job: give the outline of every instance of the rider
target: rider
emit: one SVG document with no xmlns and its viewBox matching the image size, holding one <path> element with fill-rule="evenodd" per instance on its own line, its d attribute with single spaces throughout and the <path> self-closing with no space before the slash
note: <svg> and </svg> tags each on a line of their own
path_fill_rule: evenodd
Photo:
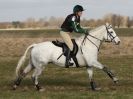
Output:
<svg viewBox="0 0 133 99">
<path fill-rule="evenodd" d="M 65 20 L 61 26 L 61 29 L 60 34 L 63 40 L 67 45 L 69 49 L 69 50 L 66 57 L 66 63 L 65 64 L 66 68 L 70 68 L 68 67 L 73 65 L 73 63 L 70 63 L 70 53 L 73 49 L 73 44 L 71 40 L 71 38 L 69 34 L 69 33 L 73 32 L 73 31 L 77 33 L 81 33 L 88 34 L 88 30 L 86 29 L 81 28 L 80 23 L 80 17 L 82 16 L 82 12 L 84 11 L 83 7 L 80 5 L 76 5 L 75 7 L 74 5 L 73 12 L 73 13 L 67 16 Z"/>
</svg>

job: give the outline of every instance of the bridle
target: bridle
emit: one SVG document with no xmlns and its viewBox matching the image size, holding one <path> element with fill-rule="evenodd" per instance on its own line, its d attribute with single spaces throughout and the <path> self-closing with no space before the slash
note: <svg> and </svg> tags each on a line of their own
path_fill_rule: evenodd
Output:
<svg viewBox="0 0 133 99">
<path fill-rule="evenodd" d="M 80 47 L 81 51 L 81 52 L 83 55 L 82 46 L 86 44 L 85 43 L 86 39 L 91 42 L 91 43 L 97 47 L 98 51 L 100 50 L 101 45 L 103 41 L 103 40 L 100 39 L 92 35 L 91 35 L 88 33 L 89 34 L 85 35 Z M 107 29 L 111 29 L 113 27 L 111 25 L 107 26 L 105 25 L 107 33 L 107 40 L 104 42 L 112 42 L 117 36 L 114 37 L 112 34 L 112 32 L 111 32 Z M 97 46 L 93 41 L 88 38 L 88 36 L 89 36 L 100 41 L 100 46 Z M 110 37 L 111 41 L 109 40 L 108 35 Z"/>
<path fill-rule="evenodd" d="M 110 24 L 108 27 L 105 25 L 107 33 L 107 40 L 106 42 L 109 42 L 109 38 L 108 37 L 109 36 L 111 40 L 110 42 L 112 42 L 117 36 L 116 34 L 115 38 L 112 34 L 113 33 L 108 31 L 110 30 L 107 30 L 112 28 L 112 26 Z"/>
</svg>

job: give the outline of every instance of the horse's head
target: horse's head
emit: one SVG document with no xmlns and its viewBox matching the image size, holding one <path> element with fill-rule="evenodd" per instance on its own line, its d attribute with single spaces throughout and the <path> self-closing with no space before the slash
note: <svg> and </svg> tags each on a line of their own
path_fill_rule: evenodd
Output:
<svg viewBox="0 0 133 99">
<path fill-rule="evenodd" d="M 106 26 L 106 32 L 104 37 L 105 41 L 109 42 L 113 42 L 114 44 L 119 45 L 120 44 L 120 40 L 116 33 L 115 32 L 112 26 L 113 25 L 111 25 L 107 23 L 106 22 L 105 28 Z"/>
</svg>

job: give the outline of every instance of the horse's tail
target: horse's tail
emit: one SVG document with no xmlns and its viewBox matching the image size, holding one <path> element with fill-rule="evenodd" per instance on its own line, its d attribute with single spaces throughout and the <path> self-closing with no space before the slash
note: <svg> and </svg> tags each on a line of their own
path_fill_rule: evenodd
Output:
<svg viewBox="0 0 133 99">
<path fill-rule="evenodd" d="M 24 54 L 20 59 L 16 68 L 16 76 L 19 76 L 19 71 L 26 59 L 27 54 L 29 50 L 35 46 L 37 44 L 33 44 L 29 46 L 26 50 Z"/>
</svg>

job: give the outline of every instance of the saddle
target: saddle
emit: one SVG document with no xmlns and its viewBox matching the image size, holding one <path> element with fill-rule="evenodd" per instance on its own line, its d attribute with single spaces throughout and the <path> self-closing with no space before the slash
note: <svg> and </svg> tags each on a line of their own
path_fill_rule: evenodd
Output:
<svg viewBox="0 0 133 99">
<path fill-rule="evenodd" d="M 70 60 L 72 58 L 76 65 L 76 67 L 80 67 L 79 66 L 76 56 L 79 48 L 78 47 L 77 42 L 76 44 L 75 39 L 71 39 L 73 44 L 73 48 L 74 46 L 73 51 L 70 52 Z M 69 50 L 70 50 L 67 45 L 63 42 L 61 42 L 57 40 L 56 41 L 52 41 L 52 42 L 54 45 L 62 48 L 62 54 L 56 59 L 58 60 L 62 55 L 66 56 Z"/>
</svg>

